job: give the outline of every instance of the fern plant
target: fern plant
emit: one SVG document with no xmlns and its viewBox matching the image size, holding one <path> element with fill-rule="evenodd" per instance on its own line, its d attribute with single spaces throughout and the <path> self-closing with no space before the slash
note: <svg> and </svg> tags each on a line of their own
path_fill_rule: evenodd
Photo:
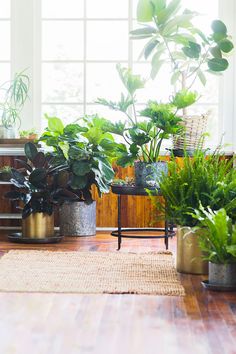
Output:
<svg viewBox="0 0 236 354">
<path fill-rule="evenodd" d="M 168 219 L 179 225 L 193 227 L 197 225 L 198 221 L 192 214 L 194 210 L 198 209 L 200 204 L 204 207 L 211 207 L 214 211 L 224 207 L 231 220 L 236 221 L 236 170 L 232 168 L 232 160 L 226 160 L 218 150 L 213 154 L 207 157 L 203 151 L 196 151 L 192 157 L 184 156 L 182 164 L 175 159 L 168 163 L 169 176 L 162 175 L 160 182 L 160 186 L 161 192 L 166 202 L 165 205 L 158 203 L 158 208 L 165 212 Z"/>
</svg>

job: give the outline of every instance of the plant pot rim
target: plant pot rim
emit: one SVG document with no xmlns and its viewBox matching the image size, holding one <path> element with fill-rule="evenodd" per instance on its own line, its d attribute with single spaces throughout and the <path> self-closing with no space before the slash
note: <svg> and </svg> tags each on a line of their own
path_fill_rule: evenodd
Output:
<svg viewBox="0 0 236 354">
<path fill-rule="evenodd" d="M 149 165 L 153 164 L 162 163 L 167 164 L 168 161 L 162 160 L 153 162 L 149 162 L 141 161 L 137 160 L 136 162 L 135 160 L 135 164 L 151 164 Z"/>
<path fill-rule="evenodd" d="M 235 262 L 225 263 L 217 263 L 209 261 L 210 264 L 218 266 L 230 266 L 235 265 L 236 267 L 236 260 Z"/>
</svg>

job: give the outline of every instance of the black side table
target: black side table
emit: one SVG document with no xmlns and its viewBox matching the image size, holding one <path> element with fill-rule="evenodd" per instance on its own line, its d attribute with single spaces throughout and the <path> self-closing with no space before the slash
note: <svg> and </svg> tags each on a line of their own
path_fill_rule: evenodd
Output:
<svg viewBox="0 0 236 354">
<path fill-rule="evenodd" d="M 167 250 L 168 248 L 168 241 L 169 237 L 172 237 L 176 234 L 173 230 L 173 225 L 169 224 L 169 222 L 165 219 L 165 228 L 122 228 L 121 213 L 121 201 L 122 195 L 131 196 L 148 196 L 146 189 L 142 187 L 123 185 L 122 186 L 118 185 L 113 185 L 111 188 L 113 193 L 118 195 L 118 229 L 111 232 L 112 236 L 118 237 L 118 251 L 121 247 L 122 237 L 125 238 L 155 239 L 159 239 L 163 238 Z M 157 236 L 155 235 L 131 235 L 128 233 L 135 232 L 146 232 L 144 231 L 158 232 L 157 231 L 165 233 Z M 155 188 L 149 188 L 153 193 L 154 196 L 161 196 L 161 192 Z"/>
</svg>

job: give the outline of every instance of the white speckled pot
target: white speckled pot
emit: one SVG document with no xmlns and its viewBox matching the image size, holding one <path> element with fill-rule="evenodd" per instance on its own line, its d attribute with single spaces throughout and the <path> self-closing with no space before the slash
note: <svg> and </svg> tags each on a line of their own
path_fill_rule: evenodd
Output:
<svg viewBox="0 0 236 354">
<path fill-rule="evenodd" d="M 96 203 L 94 200 L 92 204 L 88 205 L 81 201 L 82 202 L 75 202 L 65 203 L 61 206 L 60 211 L 60 234 L 66 236 L 92 236 L 96 235 Z"/>
</svg>

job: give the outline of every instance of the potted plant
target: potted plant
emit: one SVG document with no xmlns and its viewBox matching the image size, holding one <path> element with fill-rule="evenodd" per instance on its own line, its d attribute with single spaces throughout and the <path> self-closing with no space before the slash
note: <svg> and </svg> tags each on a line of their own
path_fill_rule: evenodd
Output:
<svg viewBox="0 0 236 354">
<path fill-rule="evenodd" d="M 2 139 L 6 138 L 13 139 L 16 137 L 16 124 L 18 124 L 17 130 L 20 128 L 21 122 L 20 114 L 28 97 L 29 88 L 30 84 L 29 78 L 24 71 L 19 73 L 16 73 L 14 79 L 6 82 L 0 87 L 0 89 L 3 93 L 4 99 L 2 103 L 0 103 L 1 116 L 0 118 L 1 122 L 0 129 L 0 138 Z"/>
<path fill-rule="evenodd" d="M 48 121 L 48 126 L 45 132 L 41 135 L 40 141 L 45 142 L 47 146 L 52 147 L 54 158 L 53 162 L 55 166 L 60 165 L 66 165 L 69 178 L 67 182 L 67 188 L 78 196 L 76 201 L 63 203 L 60 209 L 60 231 L 62 235 L 81 236 L 90 236 L 96 234 L 96 203 L 93 199 L 92 194 L 92 186 L 96 187 L 99 197 L 104 193 L 108 193 L 111 182 L 114 176 L 114 172 L 110 161 L 112 157 L 115 144 L 113 137 L 109 134 L 102 131 L 101 127 L 102 121 L 97 117 L 88 117 L 81 119 L 79 123 L 64 125 L 59 118 L 51 117 L 47 117 Z"/>
<path fill-rule="evenodd" d="M 11 181 L 18 190 L 7 192 L 4 196 L 11 200 L 20 201 L 19 207 L 22 208 L 22 237 L 24 238 L 39 239 L 54 237 L 54 206 L 58 204 L 62 199 L 75 199 L 76 197 L 73 193 L 65 188 L 65 183 L 61 180 L 65 178 L 64 172 L 65 166 L 60 166 L 56 167 L 51 164 L 52 158 L 50 155 L 45 155 L 43 152 L 39 151 L 35 145 L 31 143 L 27 143 L 25 146 L 25 154 L 27 158 L 27 162 L 24 160 L 16 160 L 21 164 L 22 168 L 20 171 L 16 169 L 12 168 L 11 171 L 12 176 Z"/>
<path fill-rule="evenodd" d="M 22 139 L 33 140 L 37 140 L 38 136 L 38 134 L 36 130 L 35 129 L 31 129 L 29 130 L 23 130 L 19 131 L 20 138 Z"/>
<path fill-rule="evenodd" d="M 119 102 L 114 102 L 99 98 L 97 102 L 110 108 L 122 112 L 126 117 L 126 121 L 113 123 L 108 121 L 104 123 L 102 129 L 118 136 L 118 138 L 122 137 L 124 143 L 118 146 L 116 150 L 117 156 L 117 164 L 123 167 L 134 164 L 135 168 L 135 175 L 136 185 L 145 187 L 154 183 L 158 183 L 158 179 L 163 172 L 167 173 L 167 165 L 165 161 L 160 161 L 160 150 L 164 139 L 169 139 L 171 135 L 178 134 L 181 128 L 180 123 L 181 119 L 177 115 L 178 110 L 174 105 L 167 103 L 166 104 L 153 101 L 149 101 L 145 109 L 138 113 L 135 105 L 136 101 L 136 91 L 144 86 L 144 80 L 138 75 L 133 75 L 130 69 L 123 68 L 119 65 L 116 66 L 120 77 L 126 89 L 127 93 L 121 94 L 121 98 Z"/>
<path fill-rule="evenodd" d="M 211 289 L 215 288 L 219 290 L 236 289 L 236 228 L 235 221 L 233 223 L 231 218 L 227 214 L 226 210 L 224 208 L 214 211 L 210 208 L 205 209 L 201 206 L 199 210 L 195 210 L 195 216 L 204 231 L 201 235 L 200 240 L 200 246 L 204 253 L 205 257 L 209 262 L 209 281 L 204 283 Z"/>
<path fill-rule="evenodd" d="M 211 34 L 207 35 L 199 28 L 194 25 L 194 20 L 199 14 L 193 11 L 187 9 L 183 10 L 181 6 L 181 0 L 174 0 L 170 1 L 162 0 L 139 0 L 137 8 L 137 20 L 142 23 L 142 27 L 131 31 L 131 39 L 145 39 L 147 41 L 141 54 L 146 59 L 151 58 L 151 78 L 154 79 L 157 75 L 160 69 L 165 65 L 169 65 L 172 74 L 171 79 L 171 83 L 178 92 L 174 99 L 174 102 L 180 95 L 185 95 L 194 88 L 195 83 L 198 81 L 205 86 L 207 81 L 206 73 L 219 75 L 228 68 L 229 64 L 227 58 L 234 48 L 231 37 L 228 33 L 226 25 L 221 20 L 214 20 L 211 25 Z M 183 123 L 185 127 L 185 136 L 175 139 L 175 144 L 174 149 L 188 149 L 193 150 L 199 147 L 199 140 L 206 124 L 206 114 L 199 116 L 190 116 L 183 105 Z M 195 98 L 192 103 L 196 102 Z"/>
<path fill-rule="evenodd" d="M 4 166 L 0 168 L 0 181 L 9 182 L 11 178 L 11 167 L 9 166 Z"/>
<path fill-rule="evenodd" d="M 160 183 L 160 187 L 161 193 L 165 200 L 165 204 L 158 203 L 158 208 L 165 213 L 167 219 L 177 225 L 177 269 L 179 272 L 195 274 L 207 274 L 207 262 L 202 258 L 203 254 L 199 244 L 199 240 L 202 230 L 194 228 L 198 225 L 198 221 L 192 214 L 194 210 L 199 208 L 200 203 L 205 207 L 209 206 L 214 210 L 218 210 L 223 207 L 227 210 L 228 215 L 234 220 L 236 220 L 236 172 L 232 167 L 232 161 L 225 159 L 219 151 L 207 157 L 203 151 L 195 151 L 193 157 L 185 156 L 180 162 L 176 158 L 171 160 L 168 167 L 169 171 L 168 176 L 162 175 Z"/>
</svg>

